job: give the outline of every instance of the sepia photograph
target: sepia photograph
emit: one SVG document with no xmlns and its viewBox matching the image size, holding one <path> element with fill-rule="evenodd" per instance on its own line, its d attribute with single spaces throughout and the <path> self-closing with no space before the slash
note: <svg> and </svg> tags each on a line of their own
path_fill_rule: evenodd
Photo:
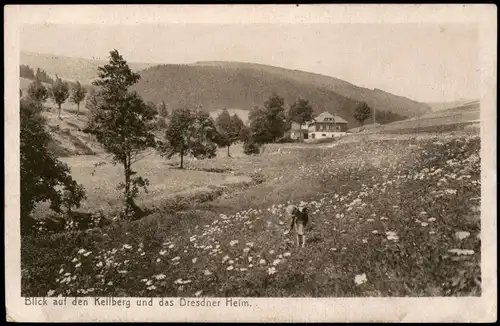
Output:
<svg viewBox="0 0 500 326">
<path fill-rule="evenodd" d="M 82 310 L 78 320 L 101 321 L 104 317 L 92 317 L 92 309 L 113 310 L 121 321 L 132 321 L 135 308 L 147 321 L 166 320 L 165 312 L 182 314 L 174 320 L 260 321 L 402 321 L 413 313 L 381 309 L 358 319 L 354 303 L 337 311 L 349 311 L 350 317 L 326 313 L 335 306 L 318 299 L 354 300 L 401 299 L 430 300 L 439 298 L 476 300 L 474 305 L 446 300 L 456 314 L 471 307 L 469 320 L 449 312 L 452 321 L 496 320 L 496 50 L 486 56 L 484 42 L 496 41 L 496 15 L 485 15 L 494 7 L 456 6 L 394 6 L 387 12 L 407 12 L 409 19 L 385 20 L 374 18 L 384 7 L 358 6 L 327 6 L 323 14 L 315 5 L 233 6 L 115 6 L 84 6 L 39 6 L 10 6 L 10 16 L 18 19 L 6 61 L 6 126 L 16 120 L 5 132 L 6 157 L 15 152 L 5 168 L 15 186 L 6 185 L 6 251 L 10 251 L 6 264 L 15 273 L 16 305 L 7 308 L 7 318 L 29 320 L 27 309 L 41 309 L 40 321 L 69 320 Z M 315 310 L 299 311 L 309 302 L 325 315 L 313 316 Z M 451 8 L 468 20 L 445 15 Z M 441 309 L 428 300 L 426 309 Z M 172 18 L 183 11 L 188 19 Z M 205 317 L 193 317 L 199 307 Z M 148 319 L 144 308 L 156 311 Z"/>
</svg>

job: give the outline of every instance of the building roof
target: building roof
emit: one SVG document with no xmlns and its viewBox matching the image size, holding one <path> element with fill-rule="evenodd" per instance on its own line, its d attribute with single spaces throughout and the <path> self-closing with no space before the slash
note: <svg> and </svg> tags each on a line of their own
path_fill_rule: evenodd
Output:
<svg viewBox="0 0 500 326">
<path fill-rule="evenodd" d="M 313 122 L 322 122 L 341 123 L 349 123 L 341 117 L 335 115 L 335 116 L 330 113 L 326 111 L 325 111 L 313 119 Z"/>
</svg>

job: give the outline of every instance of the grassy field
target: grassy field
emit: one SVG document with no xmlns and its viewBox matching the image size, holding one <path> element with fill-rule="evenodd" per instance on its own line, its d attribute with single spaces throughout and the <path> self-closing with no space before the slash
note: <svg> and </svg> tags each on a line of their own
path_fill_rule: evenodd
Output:
<svg viewBox="0 0 500 326">
<path fill-rule="evenodd" d="M 236 175 L 260 174 L 263 183 L 229 192 L 209 202 L 195 202 L 176 212 L 160 210 L 136 222 L 119 222 L 102 229 L 22 238 L 22 296 L 235 296 L 334 297 L 371 296 L 479 296 L 481 287 L 480 258 L 480 138 L 475 135 L 429 137 L 379 136 L 371 138 L 346 138 L 332 144 L 304 145 L 269 145 L 261 156 L 249 157 L 239 155 L 235 147 L 235 158 L 220 157 L 214 160 L 189 162 L 189 175 L 196 176 L 199 170 L 232 169 Z M 204 184 L 223 182 L 224 174 L 214 173 L 189 181 L 167 165 L 151 158 L 141 170 L 154 180 L 153 193 L 167 192 L 176 187 L 180 190 Z M 302 250 L 293 245 L 294 238 L 283 234 L 288 222 L 284 214 L 285 204 L 307 202 L 311 208 L 311 225 L 307 232 L 307 246 Z M 76 178 L 94 188 L 119 177 L 119 170 L 101 170 L 92 178 L 88 176 L 90 160 L 79 159 L 71 163 Z M 90 201 L 106 201 L 110 187 L 95 193 Z"/>
<path fill-rule="evenodd" d="M 444 110 L 434 112 L 421 116 L 378 126 L 374 128 L 368 128 L 362 133 L 416 133 L 420 132 L 424 133 L 429 132 L 447 132 L 469 128 L 472 124 L 476 127 L 472 129 L 479 129 L 480 111 L 480 102 L 473 102 L 469 104 Z"/>
</svg>

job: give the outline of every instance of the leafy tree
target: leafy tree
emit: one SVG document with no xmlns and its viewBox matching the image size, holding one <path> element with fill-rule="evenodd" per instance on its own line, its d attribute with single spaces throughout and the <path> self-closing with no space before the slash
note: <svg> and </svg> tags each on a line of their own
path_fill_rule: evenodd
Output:
<svg viewBox="0 0 500 326">
<path fill-rule="evenodd" d="M 125 202 L 125 212 L 127 217 L 137 216 L 140 211 L 134 200 L 141 188 L 146 190 L 149 183 L 147 179 L 137 176 L 137 172 L 132 170 L 132 165 L 144 157 L 143 154 L 146 149 L 156 147 L 153 131 L 155 127 L 156 111 L 145 103 L 137 93 L 129 91 L 129 87 L 135 84 L 140 78 L 139 74 L 132 72 L 127 63 L 116 49 L 110 52 L 109 63 L 98 69 L 98 78 L 92 83 L 99 88 L 92 96 L 90 100 L 94 102 L 90 106 L 91 113 L 86 131 L 96 136 L 97 141 L 112 155 L 114 164 L 121 164 L 124 168 L 124 183 L 119 183 L 118 188 L 124 190 Z"/>
<path fill-rule="evenodd" d="M 28 93 L 28 97 L 32 100 L 43 104 L 48 98 L 49 96 L 48 90 L 43 85 L 38 79 L 35 79 L 29 86 L 27 91 Z"/>
<path fill-rule="evenodd" d="M 301 130 L 302 129 L 302 125 L 306 122 L 311 120 L 312 118 L 313 111 L 312 107 L 307 100 L 300 98 L 292 104 L 288 113 L 288 120 L 295 123 L 299 124 Z M 303 136 L 301 132 L 301 141 Z"/>
<path fill-rule="evenodd" d="M 71 101 L 77 105 L 77 115 L 79 115 L 79 106 L 81 102 L 85 99 L 87 92 L 85 88 L 81 85 L 79 81 L 77 81 L 74 85 L 72 89 L 71 97 Z"/>
<path fill-rule="evenodd" d="M 61 105 L 66 101 L 70 94 L 70 89 L 69 84 L 65 81 L 56 76 L 56 80 L 53 84 L 51 88 L 51 96 L 54 101 L 58 106 L 58 117 L 61 118 Z"/>
<path fill-rule="evenodd" d="M 360 125 L 363 125 L 363 122 L 370 117 L 371 111 L 370 107 L 365 103 L 367 102 L 362 102 L 355 110 L 354 116 L 353 114 L 354 119 L 358 121 Z"/>
<path fill-rule="evenodd" d="M 261 145 L 255 139 L 253 134 L 252 133 L 250 128 L 246 127 L 242 129 L 241 135 L 241 139 L 243 143 L 243 149 L 245 154 L 248 155 L 259 154 Z"/>
<path fill-rule="evenodd" d="M 27 65 L 20 65 L 20 77 L 32 80 L 36 79 L 35 78 L 35 74 L 32 68 Z"/>
<path fill-rule="evenodd" d="M 200 159 L 216 157 L 216 153 L 218 138 L 218 134 L 213 120 L 208 113 L 200 111 L 196 111 L 186 108 L 172 110 L 165 134 L 165 142 L 161 147 L 160 151 L 163 156 L 170 158 L 177 153 L 181 157 L 180 169 L 184 168 L 183 161 L 185 155 L 191 155 Z"/>
<path fill-rule="evenodd" d="M 264 108 L 254 107 L 249 114 L 250 129 L 253 141 L 258 144 L 262 144 L 274 142 L 284 134 L 286 127 L 286 119 L 284 107 L 284 99 L 276 95 L 272 95 L 264 104 Z"/>
<path fill-rule="evenodd" d="M 273 94 L 264 104 L 265 112 L 268 123 L 268 127 L 272 138 L 272 142 L 275 142 L 277 138 L 282 137 L 286 128 L 286 120 L 284 103 L 284 99 L 276 94 Z"/>
<path fill-rule="evenodd" d="M 227 147 L 228 158 L 230 156 L 230 146 L 236 142 L 241 139 L 241 132 L 244 127 L 244 123 L 236 114 L 230 115 L 226 108 L 224 109 L 217 118 L 215 122 L 217 130 L 220 136 L 219 145 L 222 147 Z"/>
<path fill-rule="evenodd" d="M 57 213 L 63 212 L 61 206 L 66 206 L 68 211 L 73 207 L 80 207 L 80 203 L 85 197 L 85 189 L 71 178 L 69 166 L 59 161 L 49 150 L 48 145 L 51 139 L 49 134 L 45 128 L 45 122 L 41 114 L 42 104 L 38 101 L 29 98 L 21 100 L 20 111 L 20 147 L 21 219 L 21 231 L 25 234 L 31 231 L 34 221 L 30 216 L 36 204 L 40 202 L 50 201 L 50 208 Z"/>
<path fill-rule="evenodd" d="M 45 71 L 40 69 L 41 68 L 37 68 L 37 71 L 35 75 L 35 79 L 37 79 L 44 83 L 53 84 L 54 82 L 54 81 Z"/>
<path fill-rule="evenodd" d="M 160 105 L 158 107 L 158 128 L 161 129 L 165 129 L 167 126 L 167 119 L 169 115 L 169 114 L 168 110 L 164 101 L 161 101 Z"/>
</svg>

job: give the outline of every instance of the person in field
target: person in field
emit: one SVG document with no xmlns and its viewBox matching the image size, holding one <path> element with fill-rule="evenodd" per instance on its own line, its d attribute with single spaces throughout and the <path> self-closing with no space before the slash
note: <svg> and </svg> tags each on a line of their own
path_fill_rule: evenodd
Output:
<svg viewBox="0 0 500 326">
<path fill-rule="evenodd" d="M 298 207 L 294 205 L 289 205 L 286 209 L 287 214 L 291 218 L 291 222 L 290 229 L 284 233 L 287 235 L 295 228 L 297 239 L 297 245 L 301 247 L 305 247 L 305 236 L 304 232 L 306 227 L 309 220 L 308 211 L 308 207 Z"/>
</svg>

